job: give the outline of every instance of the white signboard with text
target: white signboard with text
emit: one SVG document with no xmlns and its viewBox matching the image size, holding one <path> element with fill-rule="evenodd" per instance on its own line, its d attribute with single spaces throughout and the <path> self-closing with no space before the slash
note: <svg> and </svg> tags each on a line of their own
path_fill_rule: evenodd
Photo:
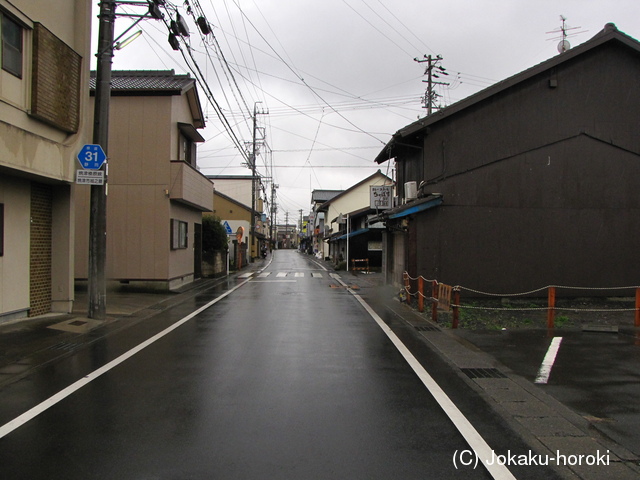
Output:
<svg viewBox="0 0 640 480">
<path fill-rule="evenodd" d="M 380 210 L 388 209 L 392 208 L 392 186 L 370 186 L 370 208 Z"/>
</svg>

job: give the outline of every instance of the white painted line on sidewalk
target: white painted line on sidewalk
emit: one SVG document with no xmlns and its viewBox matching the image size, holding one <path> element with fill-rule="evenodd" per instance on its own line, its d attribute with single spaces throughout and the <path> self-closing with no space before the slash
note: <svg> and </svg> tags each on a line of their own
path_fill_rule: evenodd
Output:
<svg viewBox="0 0 640 480">
<path fill-rule="evenodd" d="M 385 333 L 405 359 L 452 422 L 471 448 L 482 462 L 486 469 L 495 480 L 517 480 L 506 466 L 495 461 L 495 456 L 491 448 L 473 426 L 409 350 L 375 311 L 367 304 L 365 300 L 340 279 L 337 279 L 359 302 Z"/>
<path fill-rule="evenodd" d="M 328 269 L 321 264 L 314 260 L 311 261 L 316 264 L 319 268 L 325 271 L 328 271 Z"/>
<path fill-rule="evenodd" d="M 534 383 L 539 384 L 545 384 L 547 383 L 553 366 L 562 341 L 562 337 L 554 337 L 551 342 L 546 354 L 541 365 Z"/>
<path fill-rule="evenodd" d="M 83 387 L 110 370 L 122 363 L 149 346 L 209 308 L 233 292 L 249 282 L 251 280 L 245 280 L 208 303 L 201 307 L 137 346 L 77 381 L 4 425 L 0 426 L 0 439 L 7 435 Z"/>
</svg>

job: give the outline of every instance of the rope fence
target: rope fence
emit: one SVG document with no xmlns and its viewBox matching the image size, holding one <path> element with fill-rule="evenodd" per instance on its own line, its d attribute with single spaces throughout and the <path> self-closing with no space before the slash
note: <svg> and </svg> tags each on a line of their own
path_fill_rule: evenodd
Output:
<svg viewBox="0 0 640 480">
<path fill-rule="evenodd" d="M 439 308 L 452 311 L 452 328 L 458 328 L 460 309 L 504 311 L 547 311 L 547 328 L 555 328 L 555 313 L 563 311 L 576 312 L 635 312 L 634 327 L 640 327 L 640 286 L 612 287 L 576 287 L 560 285 L 550 285 L 529 291 L 517 293 L 497 293 L 485 292 L 461 286 L 450 286 L 440 283 L 434 279 L 428 279 L 422 276 L 414 278 L 404 271 L 403 276 L 404 285 L 400 295 L 410 306 L 415 296 L 419 312 L 424 312 L 425 301 L 430 302 L 432 310 L 432 321 L 437 322 Z M 556 289 L 575 290 L 608 291 L 625 290 L 635 290 L 635 307 L 625 308 L 588 308 L 560 307 L 556 305 Z M 537 293 L 546 292 L 547 300 L 547 307 L 524 307 L 518 308 L 492 307 L 468 305 L 461 305 L 460 298 L 463 290 L 474 294 L 497 298 L 507 298 L 521 296 L 527 296 Z M 411 282 L 417 282 L 417 289 L 412 292 Z M 425 296 L 425 285 L 430 285 L 430 292 Z"/>
</svg>

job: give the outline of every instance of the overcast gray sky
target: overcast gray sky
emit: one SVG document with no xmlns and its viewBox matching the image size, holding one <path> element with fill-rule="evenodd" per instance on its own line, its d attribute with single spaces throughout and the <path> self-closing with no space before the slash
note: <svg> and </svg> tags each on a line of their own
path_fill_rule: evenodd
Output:
<svg viewBox="0 0 640 480">
<path fill-rule="evenodd" d="M 166 17 L 175 18 L 175 11 L 185 17 L 191 34 L 188 41 L 193 58 L 185 62 L 181 52 L 172 50 L 167 41 L 167 26 L 161 21 L 146 20 L 139 25 L 145 34 L 123 49 L 115 52 L 113 69 L 175 69 L 177 73 L 188 73 L 196 64 L 223 116 L 222 120 L 200 86 L 199 91 L 207 117 L 206 142 L 199 146 L 199 167 L 204 174 L 249 174 L 245 159 L 222 123 L 226 121 L 241 146 L 252 139 L 252 112 L 257 104 L 257 123 L 267 140 L 257 159 L 258 172 L 278 184 L 278 220 L 282 223 L 286 211 L 296 219 L 300 208 L 307 214 L 312 189 L 345 189 L 381 168 L 372 161 L 395 131 L 427 114 L 420 101 L 425 91 L 424 64 L 417 63 L 413 58 L 439 54 L 449 75 L 440 79 L 451 84 L 438 90 L 443 105 L 449 105 L 495 83 L 558 54 L 559 33 L 549 34 L 562 26 L 560 15 L 565 16 L 572 47 L 589 40 L 611 21 L 627 35 L 640 39 L 640 3 L 636 0 L 322 0 L 167 0 Z M 213 29 L 203 40 L 194 22 L 202 12 Z M 131 18 L 121 17 L 116 21 L 116 36 L 132 23 Z M 144 8 L 120 6 L 118 12 L 139 13 Z M 389 161 L 380 167 L 391 177 Z M 94 44 L 98 31 L 95 23 Z"/>
</svg>

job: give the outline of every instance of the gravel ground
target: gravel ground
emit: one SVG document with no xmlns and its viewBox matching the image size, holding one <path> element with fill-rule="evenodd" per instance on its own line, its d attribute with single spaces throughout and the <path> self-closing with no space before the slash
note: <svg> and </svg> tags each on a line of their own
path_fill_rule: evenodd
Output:
<svg viewBox="0 0 640 480">
<path fill-rule="evenodd" d="M 521 298 L 461 299 L 460 304 L 459 328 L 471 330 L 513 328 L 547 328 L 547 298 Z M 583 298 L 556 299 L 555 328 L 581 328 L 586 325 L 603 326 L 633 327 L 635 318 L 635 298 L 631 297 Z M 451 328 L 452 315 L 450 312 L 438 311 L 438 325 Z M 431 308 L 429 303 L 425 301 L 425 311 L 422 315 L 431 320 Z M 411 306 L 418 308 L 414 299 Z"/>
</svg>

